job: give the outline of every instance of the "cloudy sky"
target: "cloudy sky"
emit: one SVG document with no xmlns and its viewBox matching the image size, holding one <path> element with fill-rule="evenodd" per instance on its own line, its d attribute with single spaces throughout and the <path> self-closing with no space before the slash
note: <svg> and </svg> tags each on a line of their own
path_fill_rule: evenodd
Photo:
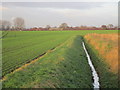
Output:
<svg viewBox="0 0 120 90">
<path fill-rule="evenodd" d="M 117 26 L 118 22 L 118 3 L 116 2 L 5 2 L 1 4 L 0 5 L 0 14 L 2 11 L 2 18 L 6 20 L 12 21 L 15 17 L 20 17 L 24 18 L 26 25 L 27 28 L 34 27 L 44 27 L 47 25 L 55 26 L 59 26 L 60 24 L 64 22 L 68 24 L 70 26 L 79 26 L 83 25 L 92 26 L 100 26 L 104 24 L 106 25 L 108 24 L 112 24 L 116 26 Z"/>
</svg>

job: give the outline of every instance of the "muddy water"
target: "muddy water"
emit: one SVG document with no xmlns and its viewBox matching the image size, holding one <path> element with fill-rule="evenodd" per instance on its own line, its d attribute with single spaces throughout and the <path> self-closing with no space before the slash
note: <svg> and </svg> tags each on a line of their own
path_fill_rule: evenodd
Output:
<svg viewBox="0 0 120 90">
<path fill-rule="evenodd" d="M 93 65 L 89 55 L 86 49 L 84 42 L 82 42 L 83 47 L 85 51 L 86 55 L 88 59 L 88 62 L 90 66 L 92 72 L 93 80 L 93 84 L 94 90 L 99 90 L 100 85 L 99 82 L 99 78 L 97 73 Z"/>
</svg>

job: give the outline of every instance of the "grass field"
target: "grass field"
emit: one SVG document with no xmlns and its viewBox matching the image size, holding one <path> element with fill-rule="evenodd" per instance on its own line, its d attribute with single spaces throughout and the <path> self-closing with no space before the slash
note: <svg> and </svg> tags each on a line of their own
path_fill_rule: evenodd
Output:
<svg viewBox="0 0 120 90">
<path fill-rule="evenodd" d="M 18 67 L 19 67 L 27 62 L 28 62 L 42 54 L 48 50 L 53 48 L 65 41 L 70 36 L 69 34 L 67 35 L 64 33 L 52 32 L 54 33 L 40 32 L 41 33 L 35 32 L 10 32 L 3 40 L 3 52 L 2 50 L 3 56 L 3 75 L 5 75 L 5 74 L 10 72 Z M 16 36 L 13 35 L 17 34 L 16 35 Z"/>
<path fill-rule="evenodd" d="M 3 44 L 2 51 L 3 55 L 2 56 L 3 58 L 2 63 L 3 61 L 2 76 L 6 76 L 7 78 L 3 83 L 3 87 L 37 87 L 35 88 L 42 87 L 72 87 L 91 88 L 92 86 L 92 79 L 91 72 L 89 66 L 87 62 L 87 58 L 85 56 L 85 52 L 84 52 L 81 44 L 82 38 L 81 36 L 83 36 L 89 33 L 107 33 L 105 34 L 112 33 L 116 33 L 119 31 L 115 30 L 102 30 L 104 31 L 98 30 L 88 30 L 82 31 L 83 30 L 79 31 L 14 31 L 8 32 L 8 33 L 2 40 L 2 46 Z M 43 58 L 39 59 L 36 62 L 29 65 L 23 69 L 19 70 L 18 71 L 14 73 L 9 73 L 11 72 L 18 68 L 35 59 L 45 53 L 46 52 L 47 53 Z"/>
<path fill-rule="evenodd" d="M 24 64 L 32 60 L 42 54 L 48 50 L 53 48 L 62 43 L 66 40 L 73 35 L 84 35 L 88 33 L 98 32 L 99 33 L 104 33 L 104 32 L 108 33 L 117 32 L 115 31 L 84 31 L 68 31 L 70 32 L 64 31 L 52 31 L 54 32 L 48 31 L 44 31 L 40 32 L 35 31 L 27 32 L 15 31 L 11 31 L 13 32 L 8 32 L 8 35 L 2 39 L 2 54 L 3 62 L 2 60 L 3 65 L 2 72 L 3 70 L 2 74 L 3 76 L 8 73 L 14 70 Z"/>
</svg>

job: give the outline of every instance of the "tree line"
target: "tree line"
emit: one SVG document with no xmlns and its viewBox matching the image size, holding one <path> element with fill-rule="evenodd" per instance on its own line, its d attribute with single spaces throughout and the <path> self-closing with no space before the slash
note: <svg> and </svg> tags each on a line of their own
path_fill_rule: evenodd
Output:
<svg viewBox="0 0 120 90">
<path fill-rule="evenodd" d="M 35 27 L 28 29 L 25 30 L 30 31 L 54 31 L 67 30 L 118 30 L 118 27 L 113 25 L 114 24 L 102 25 L 100 27 L 90 26 L 82 26 L 84 25 L 74 27 L 70 26 L 69 27 L 67 23 L 63 23 L 61 24 L 57 27 L 56 26 L 54 27 L 49 26 L 51 25 L 46 25 L 46 27 L 45 28 L 41 27 Z"/>
<path fill-rule="evenodd" d="M 14 18 L 12 22 L 14 23 L 12 23 L 6 20 L 0 20 L 0 30 L 7 31 L 7 30 L 11 30 L 12 32 L 12 30 L 19 31 L 53 31 L 68 30 L 118 30 L 118 27 L 113 25 L 114 24 L 102 25 L 100 27 L 90 26 L 84 26 L 86 25 L 82 26 L 84 25 L 74 27 L 70 26 L 66 23 L 64 23 L 60 24 L 57 28 L 56 26 L 54 27 L 49 26 L 51 25 L 46 25 L 46 27 L 42 28 L 44 27 L 38 27 L 28 28 L 30 29 L 25 28 L 25 20 L 24 19 L 20 17 L 15 17 L 17 18 Z"/>
<path fill-rule="evenodd" d="M 25 30 L 25 23 L 24 19 L 20 17 L 15 17 L 17 18 L 14 18 L 12 22 L 14 23 L 9 22 L 11 21 L 4 20 L 0 20 L 0 30 L 6 31 L 9 30 Z"/>
</svg>

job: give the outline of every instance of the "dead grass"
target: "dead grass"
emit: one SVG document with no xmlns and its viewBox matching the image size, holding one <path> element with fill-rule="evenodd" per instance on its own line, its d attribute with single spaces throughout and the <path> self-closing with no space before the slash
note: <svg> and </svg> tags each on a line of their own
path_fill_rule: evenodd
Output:
<svg viewBox="0 0 120 90">
<path fill-rule="evenodd" d="M 87 43 L 91 43 L 89 44 L 92 45 L 98 52 L 98 53 L 105 61 L 110 67 L 110 71 L 115 72 L 113 73 L 118 73 L 118 38 L 120 38 L 120 33 L 119 35 L 117 34 L 97 34 L 93 33 L 95 34 L 89 34 L 85 35 L 85 39 L 89 42 Z"/>
</svg>

